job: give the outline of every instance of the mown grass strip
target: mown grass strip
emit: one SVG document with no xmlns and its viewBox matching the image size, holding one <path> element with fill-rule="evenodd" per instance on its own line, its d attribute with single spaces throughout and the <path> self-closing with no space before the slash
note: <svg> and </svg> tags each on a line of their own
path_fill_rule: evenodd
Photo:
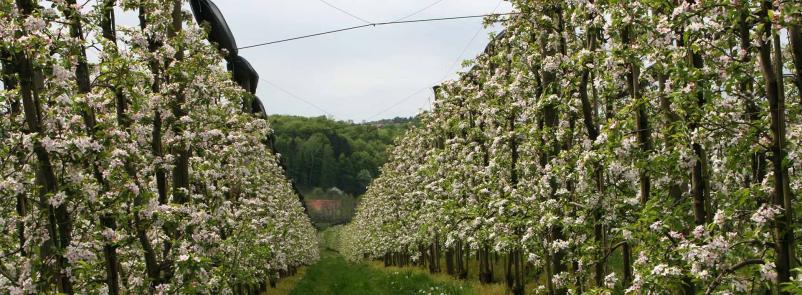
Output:
<svg viewBox="0 0 802 295">
<path fill-rule="evenodd" d="M 389 295 L 402 294 L 474 294 L 469 286 L 461 283 L 438 281 L 426 273 L 407 269 L 387 269 L 377 268 L 367 263 L 355 264 L 350 263 L 334 252 L 326 250 L 323 254 L 321 261 L 315 265 L 308 268 L 304 277 L 289 294 L 298 295 L 321 294 L 346 294 L 350 295 L 385 294 Z"/>
</svg>

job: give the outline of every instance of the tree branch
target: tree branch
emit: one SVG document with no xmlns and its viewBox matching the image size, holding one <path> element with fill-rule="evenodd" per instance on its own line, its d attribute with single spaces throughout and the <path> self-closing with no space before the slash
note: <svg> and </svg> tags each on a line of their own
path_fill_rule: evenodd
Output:
<svg viewBox="0 0 802 295">
<path fill-rule="evenodd" d="M 720 285 L 722 280 L 725 276 L 735 272 L 736 271 L 741 268 L 752 265 L 762 265 L 765 263 L 763 259 L 750 259 L 741 262 L 732 266 L 725 270 L 717 276 L 713 282 L 709 285 L 705 293 L 705 295 L 711 294 Z"/>
</svg>

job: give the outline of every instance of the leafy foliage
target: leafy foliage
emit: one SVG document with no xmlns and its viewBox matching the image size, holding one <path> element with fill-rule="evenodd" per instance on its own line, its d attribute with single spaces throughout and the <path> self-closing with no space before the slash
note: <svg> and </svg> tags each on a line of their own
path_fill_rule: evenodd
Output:
<svg viewBox="0 0 802 295">
<path fill-rule="evenodd" d="M 309 118 L 294 116 L 284 116 L 276 115 L 269 118 L 275 133 L 277 151 L 281 154 L 283 162 L 286 166 L 289 174 L 298 187 L 305 191 L 317 188 L 327 189 L 336 187 L 354 196 L 361 195 L 367 186 L 378 173 L 379 167 L 385 163 L 387 158 L 386 148 L 413 123 L 414 119 L 399 118 L 374 122 L 355 124 L 351 122 L 335 121 L 323 117 Z"/>
</svg>

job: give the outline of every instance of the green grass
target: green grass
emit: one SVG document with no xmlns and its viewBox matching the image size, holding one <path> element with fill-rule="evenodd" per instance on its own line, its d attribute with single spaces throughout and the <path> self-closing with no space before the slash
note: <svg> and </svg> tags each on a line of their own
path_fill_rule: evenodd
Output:
<svg viewBox="0 0 802 295">
<path fill-rule="evenodd" d="M 304 277 L 289 294 L 297 295 L 326 294 L 345 294 L 349 295 L 372 294 L 472 294 L 470 287 L 464 284 L 460 284 L 436 281 L 430 276 L 424 273 L 399 269 L 380 269 L 365 263 L 357 264 L 350 263 L 333 251 L 323 251 L 321 261 L 307 269 Z"/>
</svg>

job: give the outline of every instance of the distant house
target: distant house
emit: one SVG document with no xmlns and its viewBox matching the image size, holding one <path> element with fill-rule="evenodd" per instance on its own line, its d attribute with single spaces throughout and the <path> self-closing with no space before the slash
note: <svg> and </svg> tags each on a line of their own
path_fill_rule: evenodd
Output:
<svg viewBox="0 0 802 295">
<path fill-rule="evenodd" d="M 339 209 L 341 201 L 339 200 L 316 199 L 318 200 L 307 200 L 306 203 L 308 208 L 314 213 L 320 214 L 324 214 L 328 212 L 335 212 Z"/>
<path fill-rule="evenodd" d="M 317 188 L 306 195 L 305 203 L 310 217 L 314 223 L 333 224 L 340 224 L 349 221 L 353 214 L 356 204 L 354 198 L 337 188 L 331 188 L 327 190 Z"/>
</svg>

